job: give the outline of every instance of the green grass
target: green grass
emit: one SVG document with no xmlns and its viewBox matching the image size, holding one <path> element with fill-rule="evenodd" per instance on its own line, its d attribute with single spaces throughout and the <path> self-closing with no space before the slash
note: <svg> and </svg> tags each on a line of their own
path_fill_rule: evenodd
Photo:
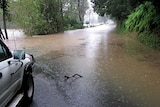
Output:
<svg viewBox="0 0 160 107">
<path fill-rule="evenodd" d="M 144 33 L 140 33 L 137 37 L 138 40 L 142 43 L 149 47 L 154 48 L 160 50 L 160 38 L 153 34 L 150 34 L 146 32 Z"/>
</svg>

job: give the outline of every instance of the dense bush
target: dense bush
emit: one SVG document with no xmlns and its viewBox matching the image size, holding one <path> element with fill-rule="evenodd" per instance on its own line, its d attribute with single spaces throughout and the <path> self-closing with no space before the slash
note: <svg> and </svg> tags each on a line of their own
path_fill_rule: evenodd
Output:
<svg viewBox="0 0 160 107">
<path fill-rule="evenodd" d="M 138 40 L 142 43 L 152 48 L 155 48 L 160 50 L 160 38 L 156 36 L 152 33 L 153 34 L 149 34 L 148 32 L 142 32 L 144 33 L 140 33 L 137 37 Z"/>
<path fill-rule="evenodd" d="M 107 15 L 111 16 L 117 23 L 117 30 L 120 31 L 124 30 L 125 27 L 125 31 L 135 31 L 139 34 L 137 38 L 143 43 L 151 47 L 157 48 L 160 49 L 160 8 L 160 1 L 156 0 L 92 0 L 95 4 L 94 8 L 97 13 L 102 16 L 106 14 Z"/>
<path fill-rule="evenodd" d="M 125 22 L 126 30 L 128 30 L 140 32 L 149 31 L 151 30 L 151 26 L 153 26 L 154 17 L 156 14 L 156 10 L 154 6 L 153 6 L 151 2 L 144 2 L 146 3 L 142 4 L 135 9 L 135 11 L 134 11 L 130 14 L 128 18 Z"/>
<path fill-rule="evenodd" d="M 74 8 L 74 13 L 77 13 L 78 10 L 77 9 L 85 11 L 83 9 L 75 7 L 80 5 L 75 5 L 76 1 L 72 0 L 72 2 L 60 0 L 18 0 L 16 1 L 11 1 L 9 5 L 9 6 L 13 21 L 17 22 L 21 29 L 22 28 L 26 34 L 30 35 L 41 34 L 39 35 L 46 34 L 50 34 L 59 32 L 63 32 L 65 30 L 78 29 L 83 27 L 82 19 L 80 20 L 78 16 L 83 16 L 83 11 L 80 15 L 78 14 L 73 14 L 73 9 L 70 9 L 71 7 Z M 84 2 L 78 2 L 82 5 L 79 6 L 83 6 L 86 1 Z M 70 5 L 68 5 L 69 2 Z"/>
<path fill-rule="evenodd" d="M 79 29 L 83 28 L 83 23 L 79 21 L 78 21 L 75 19 L 67 17 L 65 17 L 64 20 L 64 29 L 67 30 Z"/>
<path fill-rule="evenodd" d="M 159 29 L 160 29 L 159 23 L 160 25 L 160 15 L 158 15 L 158 14 L 155 7 L 152 3 L 147 1 L 143 4 L 139 5 L 128 17 L 128 18 L 125 22 L 125 26 L 126 30 L 135 31 L 139 33 L 137 37 L 139 41 L 150 47 L 160 49 L 160 38 L 159 38 L 160 33 Z"/>
<path fill-rule="evenodd" d="M 40 14 L 40 7 L 39 3 L 41 3 L 37 0 L 21 0 L 23 1 L 14 2 L 10 2 L 10 7 L 9 7 L 11 14 L 13 22 L 14 20 L 20 27 L 21 28 L 22 28 L 26 34 L 31 35 L 35 34 L 39 34 L 38 31 L 41 31 L 42 35 L 44 32 L 45 26 L 44 26 L 46 22 L 45 21 L 43 18 L 42 14 Z M 24 9 L 25 7 L 25 11 Z"/>
</svg>

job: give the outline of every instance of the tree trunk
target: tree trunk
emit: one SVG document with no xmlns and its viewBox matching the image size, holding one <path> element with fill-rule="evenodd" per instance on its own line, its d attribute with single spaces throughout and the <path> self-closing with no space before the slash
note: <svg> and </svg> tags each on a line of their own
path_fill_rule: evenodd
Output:
<svg viewBox="0 0 160 107">
<path fill-rule="evenodd" d="M 8 36 L 6 28 L 6 16 L 5 18 L 6 14 L 6 9 L 5 11 L 6 6 L 4 5 L 6 5 L 6 1 L 4 0 L 3 1 L 3 20 L 4 28 L 6 39 L 8 39 Z"/>
<path fill-rule="evenodd" d="M 78 0 L 78 10 L 79 20 L 82 21 L 81 14 L 81 9 L 80 0 Z"/>
<path fill-rule="evenodd" d="M 0 38 L 1 40 L 6 38 L 4 36 L 1 28 L 0 29 Z"/>
<path fill-rule="evenodd" d="M 61 19 L 61 31 L 64 31 L 64 26 L 63 28 L 64 24 L 63 13 L 63 5 L 62 0 L 60 0 L 60 7 Z"/>
</svg>

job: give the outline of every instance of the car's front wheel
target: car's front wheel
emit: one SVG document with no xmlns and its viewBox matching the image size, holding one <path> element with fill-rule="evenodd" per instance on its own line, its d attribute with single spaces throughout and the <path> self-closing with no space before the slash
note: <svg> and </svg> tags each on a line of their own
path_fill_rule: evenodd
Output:
<svg viewBox="0 0 160 107">
<path fill-rule="evenodd" d="M 28 74 L 25 78 L 23 85 L 24 95 L 25 98 L 29 104 L 32 102 L 34 91 L 34 82 L 32 74 Z"/>
</svg>

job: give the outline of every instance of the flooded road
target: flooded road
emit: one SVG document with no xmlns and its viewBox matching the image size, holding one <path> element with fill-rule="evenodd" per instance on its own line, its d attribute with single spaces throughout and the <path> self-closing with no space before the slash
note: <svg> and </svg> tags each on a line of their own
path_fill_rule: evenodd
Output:
<svg viewBox="0 0 160 107">
<path fill-rule="evenodd" d="M 35 73 L 35 92 L 33 104 L 30 106 L 35 107 L 102 107 L 160 107 L 160 52 L 146 47 L 136 41 L 130 37 L 126 37 L 116 34 L 114 30 L 115 26 L 113 23 L 109 25 L 104 25 L 93 28 L 88 28 L 80 30 L 67 31 L 64 33 L 45 36 L 25 37 L 17 37 L 16 40 L 12 39 L 4 42 L 10 47 L 11 51 L 16 48 L 19 49 L 24 49 L 35 56 L 37 61 L 36 64 L 37 65 Z M 71 77 L 75 74 L 80 74 L 73 77 Z M 82 77 L 78 76 L 81 75 Z"/>
</svg>

